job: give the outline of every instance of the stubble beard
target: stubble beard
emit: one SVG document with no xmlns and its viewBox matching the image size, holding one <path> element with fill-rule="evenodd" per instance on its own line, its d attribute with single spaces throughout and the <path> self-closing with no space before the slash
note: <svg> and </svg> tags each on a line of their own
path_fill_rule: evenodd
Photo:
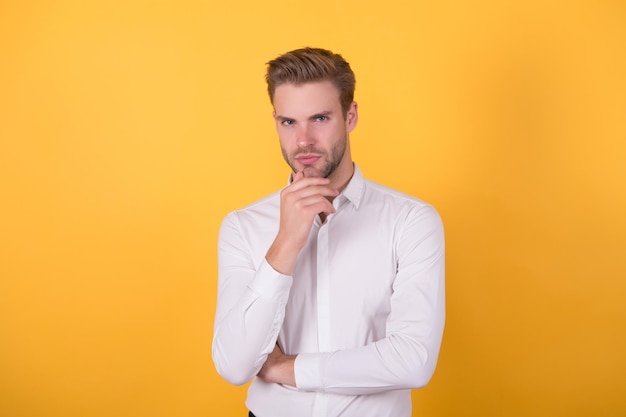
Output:
<svg viewBox="0 0 626 417">
<path fill-rule="evenodd" d="M 347 137 L 346 136 L 341 140 L 337 140 L 329 152 L 317 149 L 312 146 L 297 149 L 291 156 L 287 155 L 285 149 L 281 147 L 282 154 L 284 159 L 291 168 L 295 175 L 299 170 L 296 166 L 294 156 L 299 154 L 308 153 L 322 156 L 319 158 L 325 161 L 324 165 L 319 168 L 309 165 L 305 166 L 301 169 L 305 177 L 318 177 L 329 178 L 335 171 L 341 162 L 345 153 L 347 141 Z"/>
</svg>

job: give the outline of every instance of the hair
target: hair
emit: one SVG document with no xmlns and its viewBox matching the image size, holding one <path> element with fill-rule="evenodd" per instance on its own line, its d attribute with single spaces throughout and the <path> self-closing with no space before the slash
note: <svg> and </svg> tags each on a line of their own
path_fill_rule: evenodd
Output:
<svg viewBox="0 0 626 417">
<path fill-rule="evenodd" d="M 310 82 L 329 81 L 338 89 L 340 101 L 344 118 L 354 98 L 355 82 L 355 76 L 348 62 L 340 55 L 324 49 L 307 47 L 288 52 L 267 63 L 267 70 L 265 78 L 267 83 L 270 100 L 273 104 L 274 93 L 277 87 L 283 84 L 293 84 L 297 85 Z"/>
</svg>

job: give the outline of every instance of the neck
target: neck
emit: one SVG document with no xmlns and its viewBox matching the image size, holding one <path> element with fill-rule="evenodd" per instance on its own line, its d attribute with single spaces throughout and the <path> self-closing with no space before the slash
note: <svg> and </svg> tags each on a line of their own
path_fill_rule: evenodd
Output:
<svg viewBox="0 0 626 417">
<path fill-rule="evenodd" d="M 336 189 L 341 192 L 347 185 L 352 177 L 354 173 L 354 165 L 352 161 L 347 161 L 344 167 L 338 167 L 333 174 L 328 178 L 331 180 L 330 185 L 331 187 Z"/>
<path fill-rule="evenodd" d="M 341 161 L 332 174 L 328 177 L 330 180 L 330 187 L 337 189 L 340 193 L 346 187 L 352 177 L 354 173 L 354 164 L 351 157 L 350 143 L 347 139 L 346 148 Z"/>
</svg>

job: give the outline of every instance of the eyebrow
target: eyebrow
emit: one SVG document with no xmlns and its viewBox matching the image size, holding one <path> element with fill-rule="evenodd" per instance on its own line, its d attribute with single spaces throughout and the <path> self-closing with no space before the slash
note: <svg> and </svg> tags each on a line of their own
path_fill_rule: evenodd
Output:
<svg viewBox="0 0 626 417">
<path fill-rule="evenodd" d="M 291 118 L 283 116 L 277 115 L 276 114 L 276 119 L 277 119 L 282 122 L 282 121 L 289 120 L 294 120 Z"/>
<path fill-rule="evenodd" d="M 327 110 L 313 115 L 309 117 L 309 120 L 313 120 L 316 119 L 321 116 L 325 116 L 326 117 L 332 114 L 332 111 Z"/>
<path fill-rule="evenodd" d="M 309 120 L 314 120 L 321 116 L 327 116 L 325 117 L 331 116 L 333 112 L 329 110 L 326 110 L 312 115 L 307 118 Z M 282 122 L 282 121 L 291 120 L 295 120 L 294 118 L 280 115 L 276 115 L 276 119 L 277 119 Z"/>
</svg>

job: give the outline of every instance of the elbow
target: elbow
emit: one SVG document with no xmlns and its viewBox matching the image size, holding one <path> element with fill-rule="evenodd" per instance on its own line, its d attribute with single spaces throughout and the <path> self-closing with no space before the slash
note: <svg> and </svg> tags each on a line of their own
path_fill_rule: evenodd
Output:
<svg viewBox="0 0 626 417">
<path fill-rule="evenodd" d="M 240 361 L 230 359 L 226 356 L 214 350 L 213 353 L 213 361 L 217 372 L 223 379 L 232 384 L 238 386 L 246 384 L 255 376 L 258 371 L 250 367 L 242 366 Z"/>
<path fill-rule="evenodd" d="M 429 372 L 423 369 L 419 369 L 413 376 L 411 382 L 411 388 L 417 389 L 424 388 L 430 381 L 434 372 Z"/>
<path fill-rule="evenodd" d="M 420 366 L 416 366 L 408 367 L 402 378 L 403 381 L 399 384 L 402 386 L 409 389 L 417 389 L 424 388 L 430 381 L 434 373 L 434 367 L 429 366 L 429 364 L 427 363 Z"/>
<path fill-rule="evenodd" d="M 216 369 L 219 375 L 225 380 L 230 383 L 234 385 L 239 386 L 243 385 L 249 382 L 257 373 L 251 373 L 248 369 L 243 369 L 237 366 L 223 366 L 218 361 L 214 361 Z"/>
<path fill-rule="evenodd" d="M 434 354 L 421 344 L 416 344 L 416 347 L 409 360 L 405 360 L 403 378 L 403 383 L 407 388 L 414 389 L 424 388 L 430 381 L 434 373 L 438 358 L 437 350 Z"/>
<path fill-rule="evenodd" d="M 218 369 L 218 374 L 228 382 L 234 385 L 239 386 L 243 385 L 250 381 L 254 377 L 247 374 L 230 370 L 227 371 Z"/>
</svg>

